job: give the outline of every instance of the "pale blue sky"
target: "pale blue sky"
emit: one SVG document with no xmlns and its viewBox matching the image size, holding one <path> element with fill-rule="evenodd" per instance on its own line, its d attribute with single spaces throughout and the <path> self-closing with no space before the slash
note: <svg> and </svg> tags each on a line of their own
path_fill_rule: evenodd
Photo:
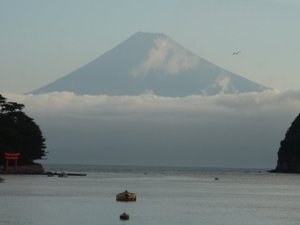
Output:
<svg viewBox="0 0 300 225">
<path fill-rule="evenodd" d="M 138 31 L 165 33 L 191 51 L 224 68 L 241 75 L 249 79 L 280 90 L 299 89 L 300 83 L 299 69 L 300 47 L 300 31 L 299 27 L 300 15 L 300 1 L 296 0 L 156 0 L 149 1 L 141 0 L 30 0 L 23 1 L 17 0 L 0 0 L 0 79 L 0 93 L 7 92 L 24 93 L 37 88 L 65 75 L 104 53 Z M 241 54 L 233 56 L 232 51 L 241 50 Z"/>
</svg>

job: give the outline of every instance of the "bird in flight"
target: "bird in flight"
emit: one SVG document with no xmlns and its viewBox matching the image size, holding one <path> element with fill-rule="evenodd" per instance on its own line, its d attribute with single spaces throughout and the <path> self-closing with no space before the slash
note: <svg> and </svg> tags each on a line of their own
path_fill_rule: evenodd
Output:
<svg viewBox="0 0 300 225">
<path fill-rule="evenodd" d="M 237 55 L 241 53 L 241 51 L 237 51 L 232 53 L 234 54 L 232 55 Z"/>
</svg>

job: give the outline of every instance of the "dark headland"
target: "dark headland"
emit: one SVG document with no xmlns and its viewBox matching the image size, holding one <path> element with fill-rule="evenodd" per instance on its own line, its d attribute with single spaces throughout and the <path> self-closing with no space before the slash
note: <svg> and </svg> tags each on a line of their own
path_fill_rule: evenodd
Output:
<svg viewBox="0 0 300 225">
<path fill-rule="evenodd" d="M 15 102 L 8 101 L 5 97 L 0 94 L 0 168 L 1 172 L 6 173 L 31 174 L 40 174 L 44 173 L 43 165 L 34 162 L 42 159 L 47 155 L 45 141 L 42 132 L 37 123 L 23 111 L 25 105 Z"/>
<path fill-rule="evenodd" d="M 277 164 L 276 168 L 269 172 L 286 173 L 300 173 L 300 114 L 299 114 L 292 123 L 288 130 L 287 131 L 284 140 L 281 141 L 280 146 L 278 153 L 278 157 Z"/>
</svg>

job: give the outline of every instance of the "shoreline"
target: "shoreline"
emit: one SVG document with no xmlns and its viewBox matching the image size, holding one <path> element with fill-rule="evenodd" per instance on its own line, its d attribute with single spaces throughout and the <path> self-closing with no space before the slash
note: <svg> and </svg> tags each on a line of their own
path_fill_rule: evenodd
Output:
<svg viewBox="0 0 300 225">
<path fill-rule="evenodd" d="M 39 163 L 33 163 L 29 164 L 24 164 L 18 165 L 16 172 L 14 166 L 10 166 L 8 171 L 5 171 L 5 169 L 4 164 L 1 169 L 0 174 L 19 174 L 29 174 L 27 175 L 33 174 L 31 175 L 35 174 L 40 175 L 45 173 L 45 171 L 43 165 Z"/>
</svg>

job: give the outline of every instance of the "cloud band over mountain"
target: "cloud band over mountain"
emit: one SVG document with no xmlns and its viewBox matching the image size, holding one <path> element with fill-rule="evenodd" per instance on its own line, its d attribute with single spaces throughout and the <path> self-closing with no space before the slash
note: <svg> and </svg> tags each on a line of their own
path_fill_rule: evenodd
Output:
<svg viewBox="0 0 300 225">
<path fill-rule="evenodd" d="M 5 94 L 11 99 L 21 102 L 30 106 L 26 109 L 33 112 L 39 111 L 44 113 L 51 112 L 60 114 L 64 112 L 71 113 L 83 113 L 119 111 L 123 114 L 136 112 L 145 113 L 162 113 L 168 110 L 175 110 L 174 113 L 179 112 L 193 112 L 198 113 L 213 112 L 224 113 L 228 112 L 233 113 L 237 113 L 256 114 L 265 110 L 272 109 L 274 113 L 284 111 L 294 111 L 299 109 L 300 95 L 300 91 L 289 91 L 281 93 L 277 91 L 271 90 L 259 93 L 247 93 L 231 95 L 221 95 L 211 96 L 193 95 L 185 97 L 164 97 L 155 95 L 152 93 L 147 93 L 137 96 L 128 96 L 88 95 L 77 95 L 71 92 L 55 92 L 37 95 L 31 95 Z"/>
<path fill-rule="evenodd" d="M 101 95 L 97 96 L 83 95 L 76 95 L 70 92 L 50 93 L 39 95 L 26 95 L 4 94 L 9 100 L 24 103 L 26 107 L 26 112 L 36 120 L 45 134 L 49 151 L 48 162 L 106 164 L 161 165 L 199 166 L 260 167 L 273 168 L 276 162 L 276 155 L 280 142 L 291 122 L 299 112 L 300 106 L 300 91 L 290 91 L 282 93 L 274 91 L 266 91 L 261 93 L 250 93 L 235 95 L 201 96 L 197 95 L 179 98 L 162 97 L 151 94 L 145 94 L 137 96 L 111 96 Z"/>
</svg>

